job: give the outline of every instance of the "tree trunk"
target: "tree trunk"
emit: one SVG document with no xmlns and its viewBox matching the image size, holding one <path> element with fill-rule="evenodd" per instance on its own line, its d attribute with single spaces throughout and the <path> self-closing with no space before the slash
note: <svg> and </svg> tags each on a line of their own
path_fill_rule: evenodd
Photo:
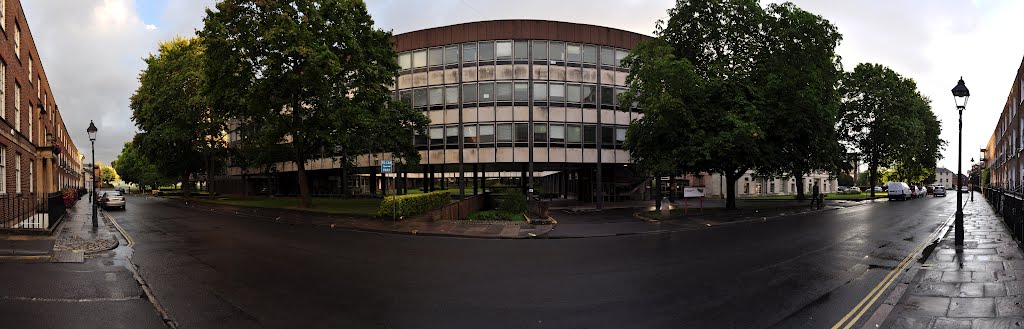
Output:
<svg viewBox="0 0 1024 329">
<path fill-rule="evenodd" d="M 878 168 L 876 164 L 872 163 L 869 167 L 869 189 L 871 190 L 870 195 L 872 199 L 875 197 L 875 192 L 874 187 L 877 186 L 876 180 L 877 178 L 877 170 Z"/>
<path fill-rule="evenodd" d="M 309 208 L 312 206 L 310 189 L 305 166 L 305 157 L 302 151 L 296 147 L 296 160 L 298 181 L 300 196 L 300 208 Z"/>
<path fill-rule="evenodd" d="M 740 177 L 740 172 L 734 171 L 730 171 L 725 173 L 726 181 L 726 209 L 737 209 L 736 200 L 736 183 Z"/>
<path fill-rule="evenodd" d="M 803 186 L 803 181 L 804 177 L 803 173 L 797 173 L 793 175 L 796 182 L 795 187 L 796 185 L 797 193 L 797 200 L 805 200 L 806 198 L 805 192 Z"/>
<path fill-rule="evenodd" d="M 341 170 L 341 189 L 342 195 L 347 198 L 351 196 L 351 192 L 349 188 L 349 177 L 348 168 L 349 160 L 347 156 L 347 150 L 343 150 L 343 152 L 340 166 Z"/>
<path fill-rule="evenodd" d="M 660 176 L 655 175 L 654 180 L 655 180 L 654 189 L 654 194 L 655 204 L 656 210 L 661 210 L 662 206 L 662 188 Z"/>
<path fill-rule="evenodd" d="M 188 174 L 187 172 L 182 174 L 182 193 L 184 197 L 190 197 L 191 195 L 191 187 L 189 183 L 189 172 Z"/>
</svg>

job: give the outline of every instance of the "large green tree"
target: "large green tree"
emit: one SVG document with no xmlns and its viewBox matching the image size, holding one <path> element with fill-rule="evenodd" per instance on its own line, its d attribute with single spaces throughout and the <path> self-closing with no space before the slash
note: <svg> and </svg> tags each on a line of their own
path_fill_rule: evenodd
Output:
<svg viewBox="0 0 1024 329">
<path fill-rule="evenodd" d="M 209 169 L 211 149 L 223 131 L 224 119 L 220 111 L 214 111 L 207 97 L 207 81 L 205 73 L 202 69 L 204 61 L 204 45 L 196 39 L 176 38 L 170 41 L 161 43 L 157 54 L 152 54 L 146 59 L 147 67 L 139 77 L 140 86 L 131 98 L 132 118 L 141 132 L 135 136 L 133 143 L 141 154 L 158 169 L 161 175 L 169 177 L 180 177 L 185 195 L 190 193 L 190 176 L 203 170 L 204 164 Z"/>
<path fill-rule="evenodd" d="M 247 133 L 264 135 L 255 140 L 285 145 L 296 163 L 301 207 L 311 207 L 310 189 L 305 164 L 308 159 L 338 154 L 353 155 L 371 151 L 394 153 L 396 158 L 415 164 L 420 159 L 413 143 L 413 133 L 424 130 L 428 120 L 423 114 L 394 99 L 389 87 L 393 85 L 399 68 L 389 32 L 376 29 L 364 3 L 356 0 L 224 0 L 206 14 L 204 30 L 199 33 L 206 43 L 208 59 L 205 67 L 210 80 L 210 90 L 215 106 L 237 119 L 242 127 L 258 127 L 258 129 L 242 129 Z"/>
<path fill-rule="evenodd" d="M 112 164 L 120 176 L 122 180 L 127 183 L 139 185 L 140 189 L 145 189 L 147 185 L 150 188 L 156 188 L 163 184 L 172 183 L 174 180 L 161 175 L 156 166 L 147 159 L 131 141 L 125 143 L 123 149 Z"/>
</svg>

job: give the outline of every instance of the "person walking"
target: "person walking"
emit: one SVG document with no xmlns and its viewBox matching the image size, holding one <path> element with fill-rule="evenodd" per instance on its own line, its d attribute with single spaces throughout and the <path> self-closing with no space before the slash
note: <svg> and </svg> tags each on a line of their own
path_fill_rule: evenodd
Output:
<svg viewBox="0 0 1024 329">
<path fill-rule="evenodd" d="M 819 199 L 820 197 L 820 191 L 819 184 L 815 183 L 812 188 L 812 202 L 811 204 L 813 209 L 816 205 L 820 208 L 821 204 Z"/>
</svg>

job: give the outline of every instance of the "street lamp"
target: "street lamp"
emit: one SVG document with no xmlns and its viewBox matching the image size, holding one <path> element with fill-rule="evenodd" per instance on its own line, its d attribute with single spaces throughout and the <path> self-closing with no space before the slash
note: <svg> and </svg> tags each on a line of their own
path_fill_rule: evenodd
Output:
<svg viewBox="0 0 1024 329">
<path fill-rule="evenodd" d="M 92 148 L 92 171 L 93 169 L 92 190 L 92 225 L 94 229 L 98 228 L 97 210 L 96 197 L 96 172 L 95 149 L 95 142 L 98 130 L 91 119 L 88 129 L 87 130 Z"/>
<path fill-rule="evenodd" d="M 973 193 L 974 181 L 973 177 L 969 177 L 969 182 L 970 186 L 969 190 L 970 196 L 970 201 L 973 202 Z M 977 170 L 974 163 L 975 163 L 975 159 L 972 157 L 970 161 L 971 161 L 972 166 L 971 167 L 970 176 L 977 175 Z"/>
<path fill-rule="evenodd" d="M 959 119 L 958 128 L 958 144 L 957 179 L 958 183 L 957 190 L 957 210 L 955 216 L 955 246 L 962 247 L 964 243 L 964 234 L 963 211 L 962 196 L 960 191 L 964 185 L 961 178 L 962 156 L 962 113 L 965 108 L 970 95 L 969 91 L 961 77 L 956 86 L 951 90 L 958 110 Z"/>
</svg>

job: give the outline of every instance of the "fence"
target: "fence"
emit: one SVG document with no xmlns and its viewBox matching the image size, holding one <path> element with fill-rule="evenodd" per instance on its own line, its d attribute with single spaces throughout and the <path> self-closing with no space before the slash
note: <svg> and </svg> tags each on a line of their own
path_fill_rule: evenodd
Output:
<svg viewBox="0 0 1024 329">
<path fill-rule="evenodd" d="M 9 194 L 0 196 L 0 229 L 48 230 L 58 223 L 65 213 L 66 209 L 74 204 L 81 196 L 77 190 L 68 195 L 58 192 L 47 194 L 26 193 L 18 194 Z"/>
<path fill-rule="evenodd" d="M 1024 241 L 1024 201 L 1023 196 L 1019 193 L 996 188 L 988 188 L 984 190 L 986 198 L 997 214 L 1000 214 L 1005 224 L 1011 231 L 1014 239 L 1018 242 Z"/>
<path fill-rule="evenodd" d="M 429 213 L 430 218 L 435 221 L 448 220 L 459 220 L 466 219 L 470 213 L 480 210 L 484 207 L 487 196 L 483 194 L 468 197 L 459 201 L 454 202 L 438 209 L 434 210 Z"/>
</svg>

